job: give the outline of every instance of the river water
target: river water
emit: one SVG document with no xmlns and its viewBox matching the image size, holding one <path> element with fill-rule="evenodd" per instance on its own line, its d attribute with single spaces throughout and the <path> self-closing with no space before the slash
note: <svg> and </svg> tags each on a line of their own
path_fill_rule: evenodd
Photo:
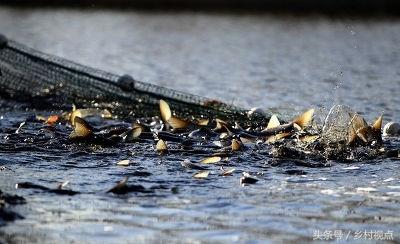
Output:
<svg viewBox="0 0 400 244">
<path fill-rule="evenodd" d="M 0 190 L 25 196 L 27 204 L 14 208 L 26 218 L 0 228 L 0 241 L 37 242 L 105 242 L 109 243 L 132 242 L 194 242 L 203 241 L 218 242 L 309 241 L 325 231 L 337 232 L 330 240 L 370 241 L 367 235 L 356 235 L 368 231 L 382 231 L 400 242 L 400 168 L 398 159 L 370 160 L 350 162 L 330 162 L 331 167 L 313 168 L 298 165 L 290 160 L 278 163 L 271 158 L 248 152 L 230 158 L 226 165 L 238 169 L 231 177 L 218 177 L 219 166 L 212 166 L 213 173 L 207 180 L 196 180 L 192 178 L 193 171 L 184 170 L 180 165 L 182 155 L 169 155 L 163 158 L 158 157 L 151 145 L 130 144 L 115 148 L 93 148 L 55 142 L 50 135 L 35 146 L 26 141 L 17 145 L 11 153 L 8 149 L 10 128 L 14 129 L 33 112 L 5 111 L 0 114 L 0 141 L 3 145 L 0 154 L 0 165 L 11 169 L 0 171 Z M 331 105 L 347 104 L 370 120 L 384 112 L 385 121 L 400 120 L 400 21 L 389 18 L 365 18 L 312 16 L 295 16 L 252 13 L 149 12 L 61 9 L 16 9 L 0 7 L 0 32 L 13 39 L 40 50 L 118 74 L 130 74 L 139 80 L 161 85 L 199 95 L 219 99 L 246 107 L 257 107 L 295 113 L 310 107 L 317 108 L 318 115 L 322 118 Z M 82 193 L 74 196 L 62 196 L 29 189 L 14 189 L 15 183 L 27 181 L 52 187 L 68 179 L 72 189 Z M 105 191 L 128 174 L 131 182 L 142 185 L 152 191 L 116 196 Z M 254 173 L 261 180 L 254 185 L 241 187 L 238 181 L 242 171 Z M 26 126 L 25 132 L 34 134 L 44 126 L 33 123 Z M 114 164 L 123 159 L 131 159 L 134 163 L 127 167 L 119 167 Z M 67 137 L 67 128 L 61 128 L 61 136 Z M 191 160 L 202 159 L 192 155 Z"/>
</svg>

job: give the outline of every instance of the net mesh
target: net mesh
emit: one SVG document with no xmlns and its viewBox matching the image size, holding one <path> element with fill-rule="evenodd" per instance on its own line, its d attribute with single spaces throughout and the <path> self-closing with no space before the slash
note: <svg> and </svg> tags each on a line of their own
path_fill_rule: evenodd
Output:
<svg viewBox="0 0 400 244">
<path fill-rule="evenodd" d="M 134 80 L 128 76 L 120 76 L 78 64 L 61 58 L 40 52 L 13 41 L 7 40 L 5 44 L 3 39 L 3 45 L 0 45 L 0 96 L 28 102 L 33 106 L 62 108 L 70 107 L 72 103 L 82 106 L 98 106 L 109 107 L 122 115 L 151 116 L 158 115 L 158 104 L 160 99 L 166 100 L 177 115 L 184 117 L 218 117 L 223 119 L 239 121 L 248 121 L 245 109 L 221 102 L 213 102 L 209 99 Z M 252 123 L 264 123 L 267 117 L 261 115 L 252 117 Z"/>
</svg>

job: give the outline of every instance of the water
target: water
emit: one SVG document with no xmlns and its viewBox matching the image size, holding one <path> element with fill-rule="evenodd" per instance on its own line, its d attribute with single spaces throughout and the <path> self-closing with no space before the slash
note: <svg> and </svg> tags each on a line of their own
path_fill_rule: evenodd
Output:
<svg viewBox="0 0 400 244">
<path fill-rule="evenodd" d="M 212 173 L 208 179 L 198 180 L 191 177 L 195 171 L 185 170 L 180 165 L 180 161 L 187 156 L 196 161 L 203 157 L 174 154 L 161 158 L 155 153 L 151 144 L 130 144 L 109 148 L 94 148 L 75 145 L 65 141 L 70 129 L 59 126 L 59 134 L 55 136 L 40 124 L 28 123 L 24 133 L 33 133 L 32 138 L 45 138 L 33 145 L 27 141 L 14 144 L 4 138 L 32 113 L 11 110 L 0 114 L 0 165 L 12 169 L 0 171 L 1 190 L 24 196 L 29 203 L 12 208 L 25 217 L 0 229 L 0 240 L 27 242 L 167 242 L 192 242 L 203 241 L 220 242 L 265 241 L 311 241 L 317 231 L 342 230 L 345 238 L 350 230 L 349 240 L 355 241 L 357 231 L 393 231 L 394 240 L 400 241 L 400 171 L 397 159 L 373 160 L 349 163 L 332 161 L 331 167 L 315 168 L 300 166 L 289 160 L 281 162 L 250 150 L 230 158 L 226 166 L 238 169 L 233 176 L 219 177 L 219 165 L 211 166 Z M 371 120 L 384 111 L 386 120 L 399 121 L 400 57 L 400 21 L 396 19 L 375 19 L 329 18 L 321 16 L 295 17 L 269 14 L 169 13 L 65 10 L 61 9 L 22 9 L 0 8 L 0 31 L 7 36 L 37 49 L 118 74 L 128 73 L 141 80 L 250 107 L 255 106 L 295 112 L 315 106 L 321 115 L 335 103 L 345 103 Z M 51 187 L 65 180 L 70 180 L 70 188 L 82 193 L 74 196 L 62 196 L 29 189 L 14 189 L 15 183 L 27 181 Z M 131 175 L 130 182 L 152 189 L 152 193 L 130 193 L 121 197 L 105 192 L 126 175 Z M 254 185 L 241 187 L 239 181 L 242 171 L 251 172 L 261 180 Z M 114 164 L 123 159 L 131 159 L 134 163 L 126 168 Z"/>
</svg>

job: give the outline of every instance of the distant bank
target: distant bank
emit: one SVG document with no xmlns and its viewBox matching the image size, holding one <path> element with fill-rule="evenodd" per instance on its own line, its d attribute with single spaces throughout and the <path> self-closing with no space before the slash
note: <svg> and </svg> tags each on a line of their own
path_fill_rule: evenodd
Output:
<svg viewBox="0 0 400 244">
<path fill-rule="evenodd" d="M 245 10 L 268 11 L 297 12 L 301 13 L 304 12 L 339 13 L 380 14 L 400 14 L 400 0 L 0 0 L 0 4 L 18 6 L 36 6 L 56 7 L 63 6 L 73 7 L 100 8 L 104 7 L 113 8 L 126 8 L 149 9 L 163 10 L 167 9 L 182 10 Z"/>
</svg>

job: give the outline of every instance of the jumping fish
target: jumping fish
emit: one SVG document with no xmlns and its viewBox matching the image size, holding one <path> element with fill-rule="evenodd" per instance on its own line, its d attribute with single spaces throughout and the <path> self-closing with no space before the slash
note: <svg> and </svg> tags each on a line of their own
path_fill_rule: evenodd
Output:
<svg viewBox="0 0 400 244">
<path fill-rule="evenodd" d="M 308 129 L 312 124 L 315 110 L 311 108 L 287 123 L 281 123 L 276 115 L 272 115 L 266 127 L 260 130 L 252 130 L 250 129 L 244 130 L 237 122 L 233 127 L 223 120 L 217 118 L 213 121 L 215 125 L 214 129 L 209 123 L 202 125 L 197 124 L 191 121 L 186 121 L 179 126 L 176 126 L 175 121 L 170 123 L 172 117 L 178 121 L 185 121 L 173 116 L 169 105 L 164 101 L 160 99 L 160 110 L 161 116 L 172 128 L 172 132 L 176 134 L 176 129 L 181 129 L 190 127 L 199 134 L 201 130 L 204 136 L 216 137 L 219 134 L 219 144 L 224 147 L 230 139 L 230 146 L 232 151 L 238 151 L 242 146 L 241 138 L 247 141 L 258 140 L 263 140 L 269 144 L 273 144 L 287 138 L 291 138 L 298 142 L 306 145 L 312 143 L 316 143 L 321 145 L 328 146 L 326 142 L 326 131 L 321 131 L 314 128 Z M 352 113 L 351 121 L 343 129 L 335 131 L 336 135 L 346 133 L 345 144 L 349 147 L 360 145 L 379 145 L 382 143 L 381 132 L 381 127 L 383 118 L 381 115 L 372 125 L 368 125 L 362 117 L 356 113 Z M 169 139 L 177 141 L 173 135 Z M 324 125 L 324 129 L 327 125 L 327 120 Z M 182 142 L 183 138 L 178 140 Z M 331 146 L 333 141 L 331 140 Z"/>
<path fill-rule="evenodd" d="M 277 115 L 272 115 L 265 127 L 249 128 L 245 129 L 238 123 L 231 125 L 222 119 L 214 118 L 211 124 L 209 119 L 201 119 L 192 118 L 192 120 L 182 119 L 174 115 L 167 101 L 159 100 L 159 106 L 161 122 L 164 126 L 158 126 L 157 118 L 153 118 L 153 122 L 145 126 L 135 122 L 130 128 L 114 128 L 113 133 L 100 133 L 82 118 L 72 113 L 73 122 L 70 121 L 74 129 L 70 136 L 70 140 L 105 145 L 111 145 L 121 141 L 131 142 L 146 134 L 146 138 L 157 141 L 155 150 L 162 155 L 168 152 L 167 142 L 180 144 L 183 151 L 190 151 L 194 147 L 206 146 L 211 150 L 216 146 L 220 148 L 217 152 L 226 153 L 239 151 L 245 148 L 245 143 L 264 142 L 270 145 L 283 148 L 274 151 L 281 155 L 298 155 L 300 149 L 304 153 L 320 152 L 326 148 L 336 148 L 336 142 L 341 143 L 341 149 L 359 146 L 368 146 L 379 147 L 382 143 L 381 131 L 383 116 L 379 117 L 374 123 L 368 125 L 363 117 L 345 107 L 335 106 L 328 115 L 321 131 L 313 122 L 315 109 L 310 109 L 288 122 L 282 124 Z M 345 121 L 338 121 L 333 116 L 347 116 Z M 334 140 L 330 138 L 332 134 L 342 140 Z M 314 144 L 313 148 L 308 147 Z M 217 142 L 214 146 L 213 141 Z M 315 147 L 320 149 L 316 151 Z"/>
<path fill-rule="evenodd" d="M 69 138 L 71 141 L 88 143 L 95 144 L 103 145 L 108 146 L 113 145 L 118 141 L 115 139 L 113 140 L 110 138 L 105 137 L 99 134 L 95 134 L 94 132 L 94 128 L 88 123 L 83 119 L 77 116 L 74 119 L 74 126 L 73 124 L 74 129 L 69 136 Z M 120 139 L 119 137 L 118 140 Z"/>
</svg>

